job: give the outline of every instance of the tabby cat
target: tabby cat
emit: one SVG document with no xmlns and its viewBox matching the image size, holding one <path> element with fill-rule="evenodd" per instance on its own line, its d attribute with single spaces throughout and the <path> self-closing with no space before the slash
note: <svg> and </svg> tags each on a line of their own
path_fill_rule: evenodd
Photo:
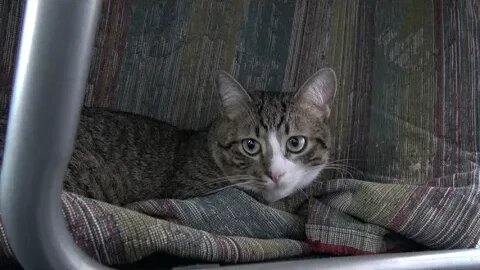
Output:
<svg viewBox="0 0 480 270">
<path fill-rule="evenodd" d="M 316 72 L 296 93 L 264 92 L 246 92 L 235 79 L 225 72 L 219 72 L 216 81 L 223 107 L 222 113 L 207 131 L 192 131 L 182 130 L 146 117 L 94 108 L 85 108 L 81 116 L 75 148 L 64 179 L 65 190 L 93 198 L 121 205 L 136 201 L 154 198 L 184 198 L 204 195 L 228 186 L 234 186 L 248 190 L 271 202 L 283 198 L 313 182 L 328 162 L 331 139 L 329 129 L 326 124 L 336 89 L 336 77 L 333 69 L 325 68 Z M 4 136 L 6 121 L 4 117 L 0 127 Z"/>
</svg>

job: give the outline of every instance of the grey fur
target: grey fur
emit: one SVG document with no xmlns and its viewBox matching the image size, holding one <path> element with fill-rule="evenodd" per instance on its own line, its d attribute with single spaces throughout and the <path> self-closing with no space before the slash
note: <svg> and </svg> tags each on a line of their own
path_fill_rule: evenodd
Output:
<svg viewBox="0 0 480 270">
<path fill-rule="evenodd" d="M 221 173 L 209 155 L 207 141 L 207 132 L 199 132 L 180 130 L 167 124 L 148 118 L 127 113 L 120 113 L 98 108 L 84 108 L 80 121 L 75 148 L 65 176 L 64 186 L 65 190 L 93 198 L 117 204 L 123 204 L 151 198 L 167 197 L 182 198 L 205 193 L 208 188 L 212 189 L 214 186 L 207 187 L 206 182 L 210 179 L 218 178 Z M 0 123 L 2 154 L 6 125 L 6 121 L 4 117 Z"/>
<path fill-rule="evenodd" d="M 210 131 L 209 138 L 213 156 L 222 171 L 227 175 L 247 174 L 253 176 L 257 182 L 252 186 L 247 186 L 256 191 L 262 191 L 269 181 L 268 176 L 272 155 L 271 148 L 267 142 L 269 134 L 273 131 L 278 134 L 280 141 L 286 141 L 289 137 L 299 135 L 306 137 L 309 145 L 305 151 L 299 154 L 283 152 L 287 159 L 295 163 L 301 164 L 308 168 L 313 168 L 327 163 L 329 158 L 331 145 L 331 136 L 327 121 L 330 114 L 330 107 L 334 99 L 336 88 L 336 79 L 334 71 L 327 68 L 316 72 L 296 93 L 268 92 L 263 91 L 247 93 L 230 75 L 220 72 L 217 78 L 217 86 L 220 90 L 224 107 L 224 116 L 215 121 Z M 259 142 L 264 149 L 260 155 L 253 157 L 245 153 L 241 146 L 242 140 L 248 138 L 252 138 Z"/>
<path fill-rule="evenodd" d="M 212 125 L 208 131 L 185 131 L 152 119 L 127 113 L 122 113 L 96 108 L 85 108 L 82 113 L 75 148 L 65 176 L 64 186 L 65 190 L 93 198 L 121 205 L 131 202 L 153 198 L 184 198 L 204 195 L 223 186 L 247 181 L 245 174 L 253 177 L 253 183 L 242 187 L 258 190 L 261 185 L 256 182 L 265 174 L 269 165 L 269 154 L 267 150 L 263 156 L 254 160 L 240 151 L 239 141 L 246 136 L 261 137 L 269 130 L 278 130 L 285 134 L 301 134 L 309 138 L 310 147 L 308 151 L 301 155 L 292 155 L 287 157 L 307 165 L 316 165 L 324 163 L 328 160 L 330 144 L 330 133 L 325 121 L 328 116 L 330 103 L 321 104 L 312 102 L 311 85 L 304 86 L 296 93 L 283 93 L 253 92 L 249 95 L 231 76 L 221 72 L 217 80 L 224 107 L 223 113 Z M 0 120 L 0 150 L 2 154 L 6 127 L 6 116 Z M 308 93 L 308 98 L 302 92 Z"/>
</svg>

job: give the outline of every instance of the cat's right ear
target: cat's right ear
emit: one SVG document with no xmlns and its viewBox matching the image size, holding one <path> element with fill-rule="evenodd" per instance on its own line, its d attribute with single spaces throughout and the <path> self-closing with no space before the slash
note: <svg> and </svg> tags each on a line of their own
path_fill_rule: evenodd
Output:
<svg viewBox="0 0 480 270">
<path fill-rule="evenodd" d="M 220 95 L 221 99 L 222 106 L 226 115 L 229 119 L 233 119 L 242 114 L 248 109 L 252 101 L 251 97 L 247 92 L 231 75 L 224 71 L 217 71 L 216 76 L 216 85 Z"/>
</svg>

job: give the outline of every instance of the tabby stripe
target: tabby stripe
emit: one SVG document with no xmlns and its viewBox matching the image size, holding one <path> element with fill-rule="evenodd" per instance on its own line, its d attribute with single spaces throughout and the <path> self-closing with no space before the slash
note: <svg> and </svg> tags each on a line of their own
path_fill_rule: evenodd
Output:
<svg viewBox="0 0 480 270">
<path fill-rule="evenodd" d="M 265 123 L 265 119 L 262 117 L 261 116 L 260 123 L 265 130 L 268 131 L 269 129 L 267 125 Z"/>
<path fill-rule="evenodd" d="M 322 157 L 316 156 L 312 156 L 314 157 L 309 157 L 308 164 L 311 165 L 313 165 L 310 163 L 317 163 L 315 162 L 320 163 L 315 165 L 319 165 L 324 163 L 323 162 Z"/>
<path fill-rule="evenodd" d="M 318 137 L 314 138 L 316 142 L 322 146 L 323 148 L 328 149 L 328 148 L 325 142 L 322 138 Z"/>
<path fill-rule="evenodd" d="M 269 130 L 267 125 L 266 125 L 262 116 L 262 114 L 265 102 L 264 99 L 265 93 L 262 93 L 261 102 L 257 112 L 260 117 L 260 123 L 265 129 L 267 131 Z"/>
<path fill-rule="evenodd" d="M 259 114 L 260 116 L 263 109 L 264 103 L 263 98 L 264 100 L 264 95 L 266 94 L 262 93 L 261 95 L 262 95 L 260 104 L 258 109 L 257 112 L 258 116 Z"/>
<path fill-rule="evenodd" d="M 218 146 L 219 146 L 225 150 L 229 150 L 233 145 L 237 143 L 237 141 L 233 141 L 233 142 L 228 143 L 225 145 L 224 145 L 219 142 L 217 142 Z"/>
<path fill-rule="evenodd" d="M 322 165 L 325 163 L 321 161 L 323 160 L 320 159 L 320 161 L 319 159 L 317 163 L 317 160 L 312 161 L 307 164 L 310 166 L 317 166 Z"/>
<path fill-rule="evenodd" d="M 232 158 L 233 163 L 238 166 L 243 166 L 245 165 L 245 161 L 244 160 L 240 160 L 235 158 Z"/>
<path fill-rule="evenodd" d="M 317 149 L 316 148 L 321 146 L 314 146 L 306 152 L 301 156 L 303 160 L 304 160 L 309 164 L 313 162 L 321 162 L 322 160 L 322 156 L 318 156 L 317 153 Z"/>
<path fill-rule="evenodd" d="M 279 122 L 276 127 L 277 130 L 279 130 L 282 125 L 284 121 L 285 116 L 282 114 Z"/>
<path fill-rule="evenodd" d="M 281 115 L 279 123 L 278 123 L 276 128 L 277 128 L 278 131 L 284 122 L 285 120 L 285 115 L 287 110 L 287 106 L 285 102 L 282 99 L 281 103 L 282 111 L 281 110 Z"/>
</svg>

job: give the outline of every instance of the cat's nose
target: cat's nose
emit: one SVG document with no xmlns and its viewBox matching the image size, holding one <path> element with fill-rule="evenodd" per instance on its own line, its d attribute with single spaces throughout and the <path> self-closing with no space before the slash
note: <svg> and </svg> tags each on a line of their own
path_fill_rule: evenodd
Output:
<svg viewBox="0 0 480 270">
<path fill-rule="evenodd" d="M 269 178 L 275 183 L 278 183 L 283 175 L 286 173 L 284 172 L 272 172 L 270 171 L 267 173 Z"/>
</svg>

